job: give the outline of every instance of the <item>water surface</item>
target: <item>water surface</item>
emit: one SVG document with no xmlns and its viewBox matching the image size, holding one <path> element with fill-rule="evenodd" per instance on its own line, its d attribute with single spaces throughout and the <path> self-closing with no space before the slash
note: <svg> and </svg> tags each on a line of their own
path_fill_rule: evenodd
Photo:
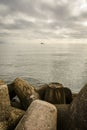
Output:
<svg viewBox="0 0 87 130">
<path fill-rule="evenodd" d="M 65 86 L 71 88 L 72 91 L 74 92 L 78 92 L 84 85 L 87 81 L 87 44 L 42 44 L 42 45 L 38 43 L 36 44 L 26 44 L 28 43 L 20 44 L 8 44 L 4 43 L 6 44 L 0 44 L 0 79 L 5 80 L 3 81 L 9 82 L 13 81 L 16 77 L 21 77 L 27 80 L 31 83 L 38 86 L 41 82 L 44 83 L 55 82 L 59 82 L 63 84 Z"/>
</svg>

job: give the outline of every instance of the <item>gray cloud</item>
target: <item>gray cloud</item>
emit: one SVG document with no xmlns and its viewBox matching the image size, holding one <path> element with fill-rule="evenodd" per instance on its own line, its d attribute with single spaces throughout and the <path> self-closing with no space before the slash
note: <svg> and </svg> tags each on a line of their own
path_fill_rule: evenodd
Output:
<svg viewBox="0 0 87 130">
<path fill-rule="evenodd" d="M 73 39 L 86 39 L 87 37 L 87 8 L 86 10 L 87 5 L 87 1 L 85 0 L 81 1 L 81 0 L 74 1 L 76 0 L 47 0 L 19 0 L 21 1 L 16 0 L 12 1 L 13 0 L 0 0 L 0 38 L 2 38 L 2 40 L 7 37 L 17 37 L 29 39 L 49 39 L 53 38 L 54 40 L 63 38 L 68 39 L 68 38 Z"/>
</svg>

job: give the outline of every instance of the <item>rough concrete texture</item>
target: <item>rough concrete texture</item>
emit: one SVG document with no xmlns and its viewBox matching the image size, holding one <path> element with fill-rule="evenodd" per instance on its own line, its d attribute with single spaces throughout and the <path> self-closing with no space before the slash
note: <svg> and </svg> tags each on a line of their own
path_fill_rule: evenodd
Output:
<svg viewBox="0 0 87 130">
<path fill-rule="evenodd" d="M 7 110 L 7 114 L 9 115 L 7 119 L 8 124 L 8 128 L 11 129 L 15 128 L 18 123 L 25 113 L 25 111 L 12 107 L 9 107 Z"/>
<path fill-rule="evenodd" d="M 4 85 L 5 84 L 3 80 L 0 80 L 0 85 Z"/>
<path fill-rule="evenodd" d="M 53 83 L 49 83 L 49 87 L 54 88 L 62 88 L 64 86 L 60 83 L 56 82 L 51 82 Z"/>
<path fill-rule="evenodd" d="M 11 107 L 7 107 L 3 109 L 0 107 L 0 127 L 5 128 L 7 129 L 5 130 L 12 130 L 14 127 L 15 129 L 15 127 L 19 121 L 25 113 L 23 110 L 17 109 L 13 107 L 9 106 Z M 1 129 L 0 128 L 0 130 L 1 130 Z"/>
<path fill-rule="evenodd" d="M 69 107 L 71 105 L 63 104 L 58 104 L 56 105 L 55 105 L 57 109 L 57 130 L 67 130 L 68 126 L 68 123 L 70 118 Z"/>
<path fill-rule="evenodd" d="M 69 130 L 87 130 L 87 84 L 86 84 L 75 98 L 72 103 L 70 107 L 70 118 L 71 116 L 69 123 Z"/>
<path fill-rule="evenodd" d="M 24 109 L 26 110 L 31 103 L 33 101 L 37 99 L 39 99 L 39 95 L 35 90 L 33 86 L 26 81 L 22 79 L 18 78 L 17 77 L 13 83 L 14 89 L 21 102 Z"/>
<path fill-rule="evenodd" d="M 63 85 L 59 83 L 55 82 L 51 83 L 50 83 L 45 92 L 44 100 L 53 104 L 70 104 L 72 100 L 72 93 L 70 89 L 66 87 L 63 87 Z"/>
<path fill-rule="evenodd" d="M 5 107 L 10 106 L 10 100 L 9 96 L 8 89 L 7 85 L 0 85 L 0 105 L 7 106 Z"/>
<path fill-rule="evenodd" d="M 21 120 L 17 126 L 15 130 L 56 130 L 57 120 L 57 111 L 55 106 L 51 104 L 44 101 L 39 100 L 35 100 L 35 102 L 34 100 L 28 109 L 26 113 Z"/>
<path fill-rule="evenodd" d="M 48 87 L 49 87 L 48 84 L 44 84 L 40 86 L 36 88 L 35 88 L 38 93 L 39 93 L 41 100 L 44 100 L 45 94 Z"/>
<path fill-rule="evenodd" d="M 7 122 L 5 121 L 1 122 L 0 123 L 0 130 L 7 130 L 8 129 L 7 124 Z"/>
</svg>

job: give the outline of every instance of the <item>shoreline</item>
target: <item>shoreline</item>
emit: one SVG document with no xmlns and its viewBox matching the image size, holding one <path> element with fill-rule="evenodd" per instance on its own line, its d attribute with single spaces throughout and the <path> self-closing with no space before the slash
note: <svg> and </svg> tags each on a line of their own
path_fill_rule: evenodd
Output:
<svg viewBox="0 0 87 130">
<path fill-rule="evenodd" d="M 24 130 L 26 126 L 26 130 L 50 130 L 53 128 L 53 130 L 70 130 L 69 127 L 74 127 L 76 126 L 72 126 L 72 120 L 73 103 L 78 109 L 82 106 L 76 105 L 78 104 L 79 97 L 81 97 L 81 92 L 79 93 L 72 93 L 70 89 L 65 87 L 61 84 L 57 82 L 53 82 L 48 84 L 44 84 L 36 88 L 33 86 L 28 82 L 20 78 L 16 78 L 13 82 L 9 84 L 5 84 L 3 80 L 2 82 L 0 79 L 0 106 L 1 104 L 0 111 L 0 130 Z M 32 125 L 26 125 L 26 121 L 27 122 Z M 61 120 L 63 124 L 61 126 Z M 51 115 L 51 121 L 50 118 L 49 118 Z M 43 120 L 42 124 L 41 121 L 41 120 Z M 83 100 L 84 102 L 84 99 L 80 99 Z M 84 110 L 83 108 L 82 112 Z M 36 110 L 39 109 L 38 111 Z M 31 113 L 32 110 L 32 115 Z M 75 116 L 77 113 L 74 115 Z M 62 113 L 62 118 L 61 116 Z M 23 126 L 21 125 L 24 124 Z M 73 130 L 75 129 L 70 129 Z M 76 129 L 79 130 L 81 129 Z M 14 114 L 14 118 L 13 116 Z M 38 121 L 37 119 L 38 117 Z M 47 119 L 47 123 L 46 121 Z"/>
</svg>

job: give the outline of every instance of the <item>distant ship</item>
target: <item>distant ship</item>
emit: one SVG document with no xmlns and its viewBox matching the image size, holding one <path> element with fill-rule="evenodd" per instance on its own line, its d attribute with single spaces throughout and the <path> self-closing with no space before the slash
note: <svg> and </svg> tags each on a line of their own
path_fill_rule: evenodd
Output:
<svg viewBox="0 0 87 130">
<path fill-rule="evenodd" d="M 39 44 L 45 44 L 43 42 Z"/>
</svg>

